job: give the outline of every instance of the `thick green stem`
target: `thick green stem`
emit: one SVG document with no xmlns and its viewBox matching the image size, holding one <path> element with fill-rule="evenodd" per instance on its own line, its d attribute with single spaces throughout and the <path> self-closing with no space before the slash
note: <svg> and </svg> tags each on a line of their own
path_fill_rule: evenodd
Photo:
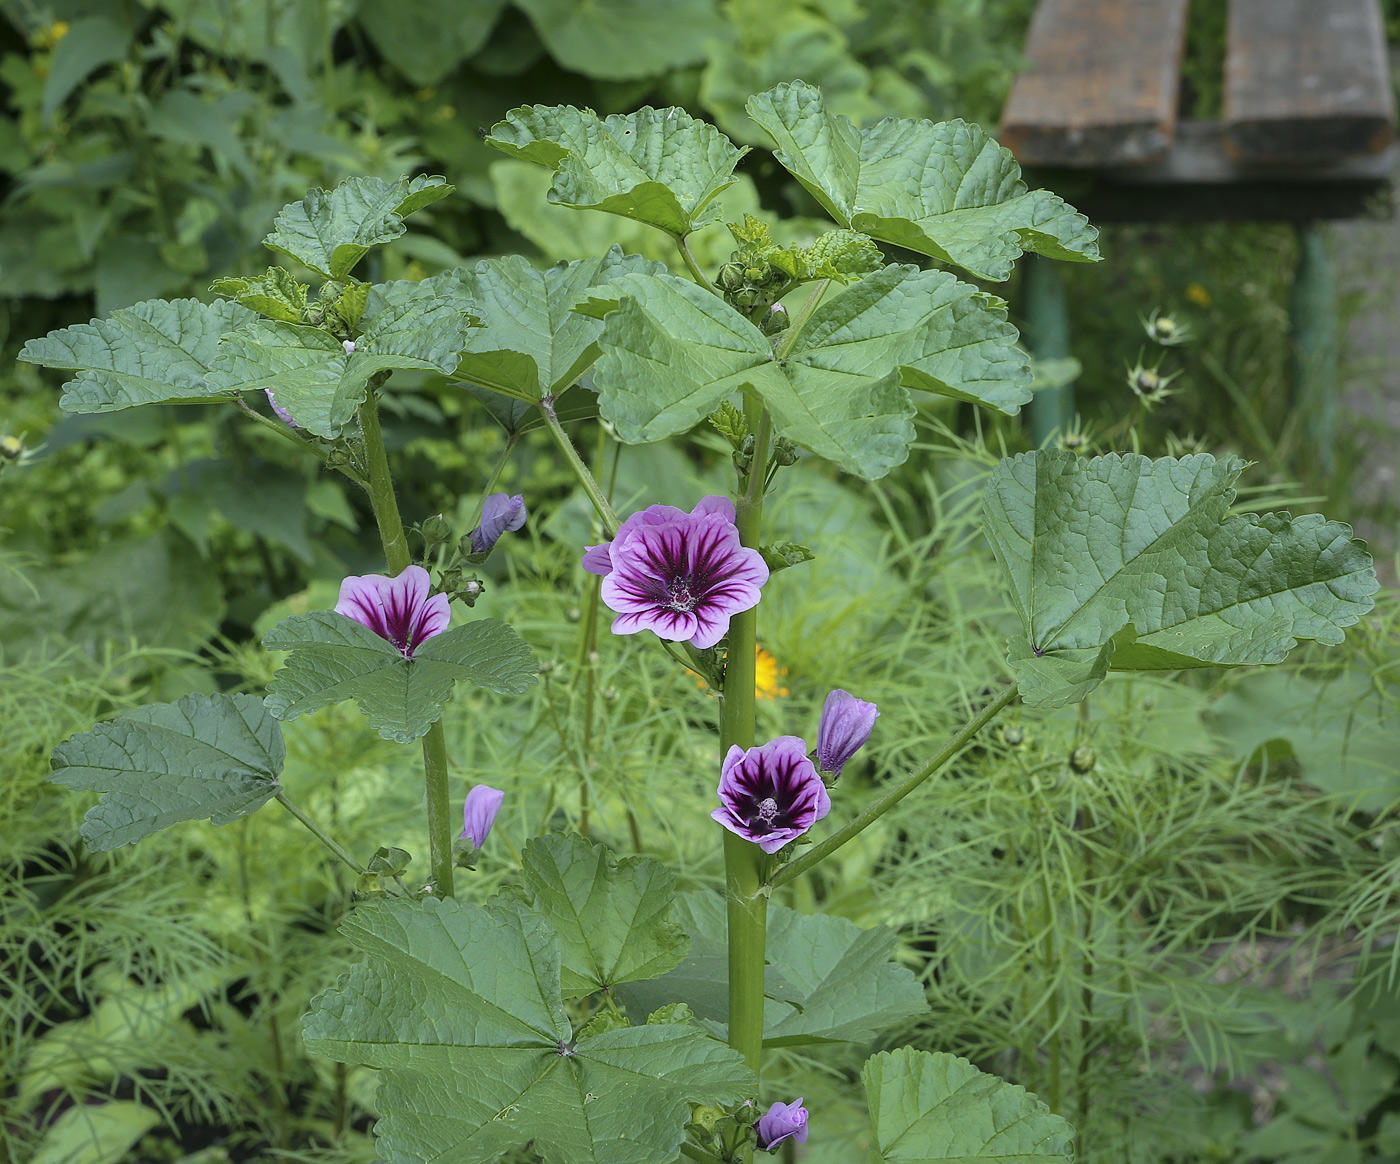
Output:
<svg viewBox="0 0 1400 1164">
<path fill-rule="evenodd" d="M 729 1043 L 741 1053 L 756 1076 L 761 1073 L 764 1005 L 764 972 L 768 894 L 763 882 L 768 858 L 757 845 L 724 831 L 728 926 L 729 990 Z M 755 668 L 757 607 L 733 616 L 729 630 L 721 729 L 721 756 L 733 746 L 748 749 L 755 743 Z M 736 523 L 743 546 L 758 548 L 771 419 L 756 396 L 746 393 L 746 414 L 756 442 L 746 490 L 736 506 Z"/>
<path fill-rule="evenodd" d="M 605 537 L 609 540 L 616 536 L 619 526 L 617 517 L 605 495 L 559 422 L 554 405 L 555 397 L 545 396 L 538 404 L 551 434 L 572 469 L 603 523 Z"/>
<path fill-rule="evenodd" d="M 390 573 L 397 576 L 411 564 L 409 548 L 395 496 L 377 411 L 376 393 L 386 376 L 371 381 L 369 394 L 359 413 L 369 477 L 368 490 Z M 436 897 L 454 896 L 454 869 L 447 755 L 443 724 L 440 720 L 431 726 L 422 741 L 425 777 L 426 811 L 430 852 L 430 875 Z"/>
<path fill-rule="evenodd" d="M 783 885 L 805 872 L 857 835 L 955 757 L 981 729 L 1013 701 L 1017 694 L 1017 687 L 1012 684 L 961 729 L 931 758 L 835 833 L 780 869 L 771 880 L 772 887 Z"/>
</svg>

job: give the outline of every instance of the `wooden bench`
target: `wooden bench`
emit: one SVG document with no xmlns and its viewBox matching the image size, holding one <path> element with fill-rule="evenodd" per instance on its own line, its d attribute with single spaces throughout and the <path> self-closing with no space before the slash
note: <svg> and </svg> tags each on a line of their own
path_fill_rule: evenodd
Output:
<svg viewBox="0 0 1400 1164">
<path fill-rule="evenodd" d="M 1308 410 L 1319 458 L 1325 465 L 1334 421 L 1333 391 L 1338 349 L 1336 309 L 1319 221 L 1361 216 L 1387 204 L 1394 158 L 1395 108 L 1379 0 L 1229 0 L 1222 118 L 1219 122 L 1179 121 L 1180 68 L 1186 37 L 1188 0 L 1039 0 L 1024 49 L 1028 64 L 1015 83 L 1003 112 L 1000 136 L 1037 183 L 1059 189 L 1094 222 L 1287 221 L 1299 226 L 1300 254 L 1293 299 L 1294 405 Z M 1041 359 L 1068 356 L 1068 326 L 1063 291 L 1051 263 L 1033 259 L 1026 267 L 1022 307 L 1028 346 Z M 1030 411 L 1037 445 L 1068 425 L 1073 417 L 1072 387 L 1039 392 Z"/>
</svg>

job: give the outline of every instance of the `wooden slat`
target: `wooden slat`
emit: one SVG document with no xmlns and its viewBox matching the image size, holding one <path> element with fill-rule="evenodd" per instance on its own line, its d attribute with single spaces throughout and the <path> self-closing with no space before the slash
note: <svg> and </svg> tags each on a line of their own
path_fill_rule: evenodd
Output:
<svg viewBox="0 0 1400 1164">
<path fill-rule="evenodd" d="M 1395 111 L 1379 0 L 1230 0 L 1224 106 L 1227 148 L 1239 159 L 1307 161 L 1378 152 L 1392 140 Z"/>
<path fill-rule="evenodd" d="M 1391 179 L 1396 170 L 1398 146 L 1379 153 L 1301 167 L 1295 163 L 1245 163 L 1226 153 L 1221 122 L 1185 121 L 1179 123 L 1176 145 L 1165 161 L 1147 166 L 1126 166 L 1097 171 L 1091 180 L 1072 171 L 1064 175 L 1042 170 L 1028 175 L 1029 182 L 1054 188 L 1096 223 L 1126 223 L 1240 221 L 1312 222 L 1394 214 Z"/>
<path fill-rule="evenodd" d="M 1017 78 L 1005 108 L 999 140 L 1025 165 L 1081 167 L 1143 163 L 1162 158 L 1173 142 L 1188 0 L 1040 0 L 1030 26 L 1025 52 L 1030 64 Z"/>
</svg>

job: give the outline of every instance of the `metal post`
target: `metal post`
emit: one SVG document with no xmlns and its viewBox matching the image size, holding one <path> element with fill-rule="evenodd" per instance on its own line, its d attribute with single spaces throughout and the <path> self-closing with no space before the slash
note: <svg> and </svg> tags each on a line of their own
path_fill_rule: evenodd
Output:
<svg viewBox="0 0 1400 1164">
<path fill-rule="evenodd" d="M 1025 344 L 1036 360 L 1064 359 L 1070 356 L 1069 321 L 1065 288 L 1053 260 L 1035 255 L 1027 255 L 1023 266 L 1022 310 Z M 1074 417 L 1074 396 L 1072 383 L 1059 388 L 1037 389 L 1029 406 L 1032 442 L 1035 447 L 1043 447 L 1057 431 L 1062 434 L 1069 429 Z"/>
<path fill-rule="evenodd" d="M 1335 281 L 1321 227 L 1314 222 L 1298 226 L 1299 251 L 1290 303 L 1293 345 L 1292 406 L 1300 415 L 1315 468 L 1323 474 L 1331 473 L 1334 462 L 1334 441 L 1337 415 L 1336 384 L 1339 361 L 1339 327 Z"/>
</svg>

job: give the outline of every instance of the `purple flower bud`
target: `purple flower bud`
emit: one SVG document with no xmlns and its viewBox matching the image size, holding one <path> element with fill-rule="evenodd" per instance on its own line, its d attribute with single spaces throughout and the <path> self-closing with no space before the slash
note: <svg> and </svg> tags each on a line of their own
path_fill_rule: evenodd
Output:
<svg viewBox="0 0 1400 1164">
<path fill-rule="evenodd" d="M 756 1124 L 757 1146 L 762 1150 L 771 1152 L 782 1141 L 791 1137 L 796 1143 L 805 1143 L 808 1136 L 808 1112 L 803 1106 L 803 1098 L 799 1097 L 790 1104 L 775 1102 Z"/>
<path fill-rule="evenodd" d="M 394 578 L 380 575 L 353 576 L 343 579 L 335 611 L 362 624 L 396 646 L 406 658 L 411 658 L 419 645 L 447 629 L 450 620 L 449 599 L 446 594 L 430 595 L 430 578 L 423 566 L 411 565 Z"/>
<path fill-rule="evenodd" d="M 816 753 L 818 764 L 823 772 L 839 775 L 843 767 L 869 739 L 879 712 L 876 704 L 858 699 L 842 689 L 836 689 L 829 694 L 824 704 L 819 725 Z"/>
<path fill-rule="evenodd" d="M 459 838 L 469 838 L 476 849 L 481 848 L 492 827 L 505 796 L 505 792 L 480 783 L 473 787 L 466 797 L 464 809 L 464 829 Z"/>
<path fill-rule="evenodd" d="M 503 533 L 518 530 L 525 524 L 528 515 L 522 495 L 511 495 L 501 492 L 488 496 L 483 503 L 481 523 L 468 534 L 474 553 L 489 553 Z"/>
<path fill-rule="evenodd" d="M 727 634 L 732 616 L 756 606 L 770 572 L 758 551 L 741 545 L 732 501 L 727 497 L 712 496 L 702 499 L 690 513 L 671 506 L 653 505 L 625 520 L 613 542 L 586 548 L 582 564 L 587 571 L 605 576 L 600 592 L 604 603 L 618 614 L 611 627 L 614 634 L 631 634 L 649 629 L 668 641 L 688 641 L 701 650 L 715 645 Z"/>
<path fill-rule="evenodd" d="M 806 743 L 799 737 L 783 736 L 745 751 L 733 745 L 724 760 L 718 791 L 721 806 L 710 815 L 726 829 L 760 846 L 767 853 L 772 853 L 807 830 L 830 812 L 831 802 L 827 790 L 807 754 Z"/>
<path fill-rule="evenodd" d="M 344 350 L 347 355 L 353 354 L 356 349 L 355 341 L 347 339 L 342 341 L 342 343 Z"/>
<path fill-rule="evenodd" d="M 289 412 L 279 405 L 272 390 L 269 387 L 265 392 L 267 399 L 275 414 L 285 423 L 290 427 L 298 430 L 301 426 L 297 424 Z"/>
</svg>

